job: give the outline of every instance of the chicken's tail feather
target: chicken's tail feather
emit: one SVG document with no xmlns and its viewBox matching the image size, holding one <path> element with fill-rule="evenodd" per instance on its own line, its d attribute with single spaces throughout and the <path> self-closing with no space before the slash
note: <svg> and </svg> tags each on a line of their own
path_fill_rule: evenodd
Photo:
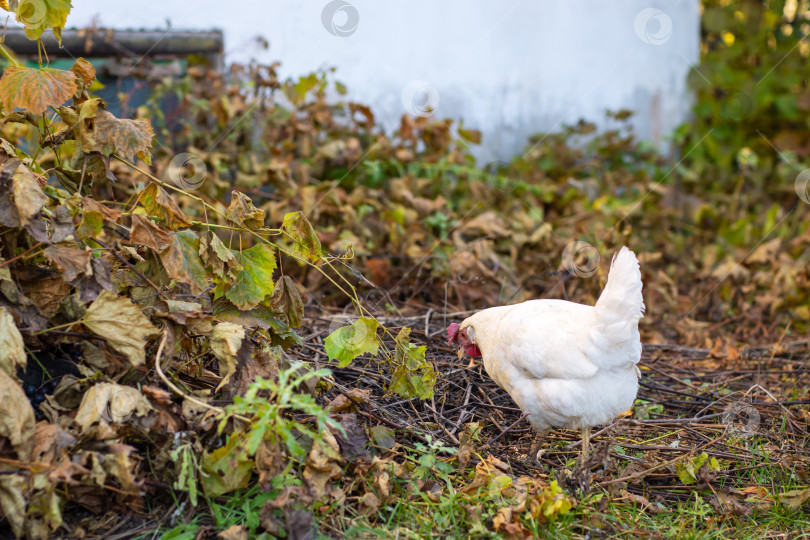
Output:
<svg viewBox="0 0 810 540">
<path fill-rule="evenodd" d="M 596 304 L 596 331 L 615 345 L 632 340 L 637 342 L 639 338 L 638 329 L 638 321 L 643 315 L 645 308 L 642 295 L 642 284 L 639 263 L 634 253 L 626 247 L 622 247 L 618 254 L 614 256 L 605 287 Z"/>
</svg>

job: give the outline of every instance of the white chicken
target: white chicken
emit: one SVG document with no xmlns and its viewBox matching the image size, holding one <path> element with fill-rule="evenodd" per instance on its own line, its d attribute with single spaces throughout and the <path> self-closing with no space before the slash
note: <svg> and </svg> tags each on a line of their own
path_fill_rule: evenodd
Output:
<svg viewBox="0 0 810 540">
<path fill-rule="evenodd" d="M 485 369 L 491 378 L 513 398 L 539 435 L 554 427 L 582 430 L 582 463 L 587 456 L 591 426 L 608 423 L 632 406 L 637 395 L 641 346 L 638 323 L 644 312 L 641 277 L 638 260 L 632 251 L 624 247 L 613 259 L 605 287 L 594 307 L 561 300 L 531 300 L 518 304 L 485 309 L 448 328 L 448 341 L 473 357 L 482 357 Z M 539 449 L 539 444 L 532 449 L 531 457 Z"/>
</svg>

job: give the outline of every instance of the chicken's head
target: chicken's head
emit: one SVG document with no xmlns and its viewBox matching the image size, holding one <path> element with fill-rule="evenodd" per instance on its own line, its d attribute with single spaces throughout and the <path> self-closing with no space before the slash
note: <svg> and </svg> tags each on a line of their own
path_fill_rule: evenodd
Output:
<svg viewBox="0 0 810 540">
<path fill-rule="evenodd" d="M 470 356 L 476 358 L 482 357 L 481 351 L 475 343 L 475 333 L 473 327 L 469 326 L 462 328 L 456 323 L 452 323 L 448 328 L 448 345 L 457 344 L 460 349 Z"/>
</svg>

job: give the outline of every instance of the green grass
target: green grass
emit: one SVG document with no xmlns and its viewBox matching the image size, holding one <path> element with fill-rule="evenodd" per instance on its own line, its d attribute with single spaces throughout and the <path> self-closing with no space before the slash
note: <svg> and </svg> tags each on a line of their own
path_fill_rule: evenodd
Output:
<svg viewBox="0 0 810 540">
<path fill-rule="evenodd" d="M 615 492 L 594 488 L 587 495 L 572 497 L 576 504 L 568 513 L 558 515 L 550 523 L 523 513 L 524 532 L 543 538 L 583 538 L 648 536 L 658 538 L 697 539 L 744 538 L 810 538 L 810 517 L 800 509 L 791 509 L 778 501 L 761 509 L 746 506 L 750 512 L 747 516 L 718 512 L 709 500 L 714 496 L 712 489 L 693 489 L 690 496 L 679 502 L 662 505 L 652 502 L 650 507 L 628 500 L 620 489 Z M 372 512 L 363 513 L 357 497 L 349 496 L 342 505 L 321 506 L 322 515 L 315 514 L 322 533 L 350 538 L 500 538 L 503 534 L 493 529 L 493 521 L 500 509 L 515 502 L 505 491 L 482 489 L 467 494 L 462 490 L 474 474 L 471 466 L 465 477 L 442 475 L 427 480 L 439 482 L 443 488 L 439 497 L 418 490 L 415 480 L 396 480 L 392 486 L 393 498 Z M 252 539 L 259 528 L 260 509 L 275 494 L 263 493 L 255 487 L 226 497 L 224 502 L 203 504 L 191 522 L 165 531 L 162 539 L 192 539 L 201 525 L 206 524 L 221 531 L 232 525 L 247 525 Z M 771 464 L 763 464 L 750 472 L 738 488 L 750 485 L 777 486 L 778 493 L 800 488 L 796 482 L 787 482 L 783 472 Z M 713 486 L 720 493 L 721 488 Z"/>
</svg>

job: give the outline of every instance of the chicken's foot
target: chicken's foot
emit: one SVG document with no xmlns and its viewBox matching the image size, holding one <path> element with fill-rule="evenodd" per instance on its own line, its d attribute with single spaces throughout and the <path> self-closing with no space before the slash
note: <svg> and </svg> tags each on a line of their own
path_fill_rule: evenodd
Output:
<svg viewBox="0 0 810 540">
<path fill-rule="evenodd" d="M 528 454 L 524 462 L 527 465 L 531 465 L 537 467 L 543 466 L 540 461 L 546 449 L 541 449 L 542 443 L 543 441 L 541 435 L 536 435 L 536 436 Z"/>
</svg>

